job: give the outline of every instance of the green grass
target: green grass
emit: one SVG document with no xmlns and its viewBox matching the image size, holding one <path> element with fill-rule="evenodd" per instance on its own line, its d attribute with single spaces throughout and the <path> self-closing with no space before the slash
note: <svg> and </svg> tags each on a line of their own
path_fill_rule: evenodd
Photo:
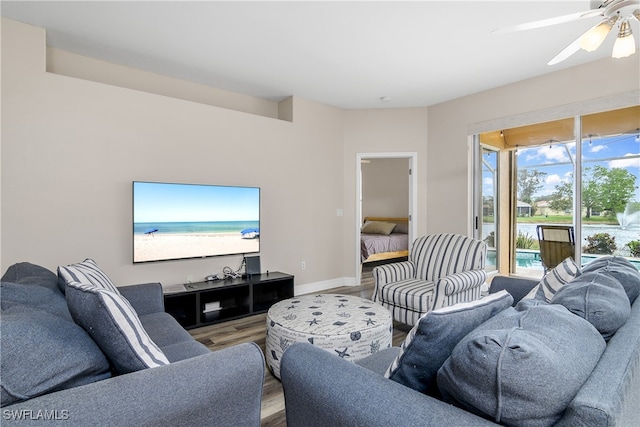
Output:
<svg viewBox="0 0 640 427">
<path fill-rule="evenodd" d="M 550 224 L 572 224 L 573 220 L 571 216 L 563 215 L 551 215 L 547 216 L 517 217 L 517 223 Z M 590 218 L 582 218 L 582 224 L 595 224 L 618 225 L 618 221 L 614 218 L 608 217 L 594 216 Z M 493 217 L 489 216 L 485 216 L 483 219 L 484 223 L 493 223 Z"/>
</svg>

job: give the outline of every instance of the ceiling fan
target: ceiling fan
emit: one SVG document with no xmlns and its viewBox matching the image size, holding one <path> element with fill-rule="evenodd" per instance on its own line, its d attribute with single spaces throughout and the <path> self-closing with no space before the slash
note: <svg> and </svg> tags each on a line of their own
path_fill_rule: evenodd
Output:
<svg viewBox="0 0 640 427">
<path fill-rule="evenodd" d="M 640 0 L 591 0 L 591 10 L 542 20 L 515 25 L 494 30 L 492 34 L 501 34 L 549 26 L 599 16 L 603 17 L 600 21 L 581 35 L 573 42 L 552 59 L 549 61 L 548 65 L 553 65 L 563 61 L 581 49 L 591 52 L 597 50 L 614 26 L 618 24 L 618 35 L 612 51 L 612 58 L 620 58 L 630 56 L 636 52 L 635 43 L 630 24 L 632 20 L 640 21 Z"/>
</svg>

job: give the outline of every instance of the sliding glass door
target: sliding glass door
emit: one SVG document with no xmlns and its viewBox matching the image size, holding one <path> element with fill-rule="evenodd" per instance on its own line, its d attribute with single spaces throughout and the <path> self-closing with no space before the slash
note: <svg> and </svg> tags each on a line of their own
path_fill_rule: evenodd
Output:
<svg viewBox="0 0 640 427">
<path fill-rule="evenodd" d="M 486 270 L 490 272 L 498 269 L 499 261 L 499 257 L 497 240 L 498 236 L 498 203 L 499 195 L 498 186 L 499 182 L 498 175 L 499 170 L 498 151 L 487 147 L 481 147 L 481 197 L 482 203 L 481 216 L 481 222 L 480 239 L 484 241 L 488 247 Z"/>
<path fill-rule="evenodd" d="M 582 198 L 581 245 L 583 263 L 598 256 L 614 254 L 625 257 L 640 265 L 640 126 L 632 127 L 624 123 L 628 120 L 640 120 L 640 108 L 619 110 L 585 116 L 582 120 L 583 136 L 582 143 L 581 194 Z"/>
<path fill-rule="evenodd" d="M 539 274 L 541 266 L 540 248 L 537 233 L 537 225 L 562 225 L 573 226 L 575 215 L 573 207 L 573 191 L 575 168 L 575 141 L 557 142 L 549 141 L 548 145 L 520 149 L 515 152 L 517 173 L 516 224 L 516 234 L 514 243 L 516 248 L 515 273 L 527 276 L 535 276 Z"/>
<path fill-rule="evenodd" d="M 541 123 L 515 128 L 498 130 L 477 135 L 476 164 L 481 164 L 482 191 L 475 201 L 476 206 L 482 205 L 482 237 L 496 255 L 490 258 L 489 270 L 496 269 L 501 273 L 541 277 L 544 270 L 540 258 L 538 237 L 536 230 L 538 225 L 568 225 L 574 227 L 576 249 L 574 257 L 580 265 L 596 257 L 604 255 L 624 256 L 640 270 L 640 105 L 623 109 Z"/>
</svg>

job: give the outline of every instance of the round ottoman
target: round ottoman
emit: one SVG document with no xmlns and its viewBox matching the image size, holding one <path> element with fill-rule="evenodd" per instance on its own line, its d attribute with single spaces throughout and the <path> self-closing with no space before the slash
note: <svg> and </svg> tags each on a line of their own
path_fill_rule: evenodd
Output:
<svg viewBox="0 0 640 427">
<path fill-rule="evenodd" d="M 355 361 L 392 345 L 393 325 L 391 315 L 387 309 L 369 300 L 358 297 L 333 294 L 318 294 L 314 295 L 303 295 L 278 302 L 269 309 L 266 321 L 266 359 L 267 365 L 275 377 L 280 378 L 280 362 L 282 355 L 289 345 L 295 342 L 308 342 L 327 350 L 344 359 Z"/>
</svg>

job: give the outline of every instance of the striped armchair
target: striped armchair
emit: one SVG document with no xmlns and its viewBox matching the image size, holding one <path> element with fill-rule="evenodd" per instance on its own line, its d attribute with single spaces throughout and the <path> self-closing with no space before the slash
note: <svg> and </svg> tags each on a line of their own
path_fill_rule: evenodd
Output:
<svg viewBox="0 0 640 427">
<path fill-rule="evenodd" d="M 392 263 L 378 266 L 373 269 L 375 287 L 373 299 L 391 311 L 395 320 L 405 324 L 413 326 L 421 316 L 429 311 L 461 302 L 473 301 L 480 298 L 481 286 L 486 280 L 485 264 L 487 248 L 485 243 L 466 236 L 454 234 L 436 234 L 417 238 L 413 243 L 408 261 Z"/>
</svg>

